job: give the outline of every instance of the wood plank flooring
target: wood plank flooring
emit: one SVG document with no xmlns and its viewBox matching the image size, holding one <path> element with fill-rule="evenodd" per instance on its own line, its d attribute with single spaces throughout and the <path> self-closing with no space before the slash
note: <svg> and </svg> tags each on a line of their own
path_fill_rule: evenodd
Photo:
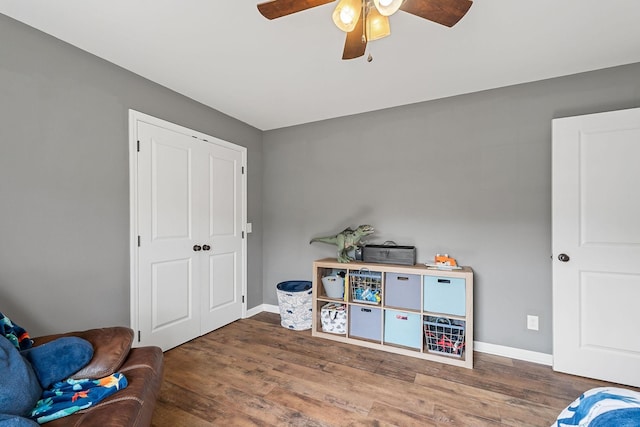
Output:
<svg viewBox="0 0 640 427">
<path fill-rule="evenodd" d="M 587 389 L 612 384 L 553 372 L 550 367 L 475 352 L 474 369 L 461 368 L 312 337 L 310 331 L 292 331 L 281 328 L 279 314 L 261 313 L 251 318 L 240 320 L 165 353 L 165 376 L 152 424 L 157 427 L 240 426 L 499 426 L 550 426 L 562 409 Z"/>
</svg>

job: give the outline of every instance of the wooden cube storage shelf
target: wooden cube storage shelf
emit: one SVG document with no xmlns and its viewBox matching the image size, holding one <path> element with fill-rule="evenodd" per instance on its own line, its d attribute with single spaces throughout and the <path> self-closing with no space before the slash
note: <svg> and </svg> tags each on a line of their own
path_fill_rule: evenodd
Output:
<svg viewBox="0 0 640 427">
<path fill-rule="evenodd" d="M 312 335 L 332 340 L 473 369 L 473 270 L 468 266 L 457 270 L 446 270 L 432 269 L 422 265 L 409 266 L 403 265 L 366 263 L 362 262 L 340 263 L 335 259 L 328 258 L 315 261 L 313 265 L 313 316 Z M 324 332 L 322 327 L 321 310 L 326 303 L 343 303 L 347 314 L 346 333 L 340 334 Z M 354 273 L 353 277 L 363 277 L 362 272 L 370 273 L 373 278 L 380 277 L 381 283 L 376 282 L 372 288 L 379 296 L 366 303 L 354 298 L 354 288 L 349 281 L 350 273 Z M 334 275 L 339 271 L 346 273 L 344 299 L 329 298 L 323 288 L 322 277 Z M 419 304 L 416 304 L 417 290 L 416 277 L 419 285 Z M 416 344 L 418 333 L 421 338 L 421 345 Z M 429 308 L 441 309 L 445 312 L 430 311 Z M 454 284 L 450 290 L 446 288 L 448 282 Z M 442 337 L 433 335 L 445 331 Z M 406 289 L 407 295 L 398 295 Z M 453 299 L 444 301 L 436 300 L 443 298 Z M 412 328 L 408 332 L 401 328 Z M 359 290 L 357 297 L 362 295 Z M 459 307 L 464 307 L 463 313 Z"/>
</svg>

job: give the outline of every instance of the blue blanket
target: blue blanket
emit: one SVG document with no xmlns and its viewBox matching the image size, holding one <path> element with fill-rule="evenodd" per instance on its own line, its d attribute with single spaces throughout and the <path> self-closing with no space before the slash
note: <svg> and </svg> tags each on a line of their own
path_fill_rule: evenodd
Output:
<svg viewBox="0 0 640 427">
<path fill-rule="evenodd" d="M 37 402 L 36 406 L 31 413 L 31 418 L 35 420 L 40 424 L 60 418 L 90 407 L 119 390 L 124 389 L 127 385 L 127 379 L 120 373 L 116 373 L 112 375 L 98 380 L 76 380 L 68 379 L 65 381 L 56 383 L 49 389 L 44 391 L 41 399 Z"/>
<path fill-rule="evenodd" d="M 556 421 L 551 427 L 636 427 L 640 426 L 640 393 L 630 390 L 612 387 L 601 387 L 592 389 L 584 393 L 561 412 Z"/>
</svg>

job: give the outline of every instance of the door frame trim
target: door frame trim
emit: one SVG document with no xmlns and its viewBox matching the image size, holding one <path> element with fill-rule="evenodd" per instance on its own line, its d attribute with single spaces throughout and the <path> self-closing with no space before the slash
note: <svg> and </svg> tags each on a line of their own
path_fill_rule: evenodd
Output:
<svg viewBox="0 0 640 427">
<path fill-rule="evenodd" d="M 215 143 L 225 147 L 240 151 L 242 155 L 242 166 L 244 170 L 242 177 L 242 200 L 241 227 L 244 234 L 242 241 L 242 265 L 241 292 L 244 297 L 242 304 L 242 319 L 247 317 L 247 241 L 248 237 L 247 230 L 247 148 L 155 117 L 146 114 L 129 108 L 129 197 L 130 214 L 129 218 L 130 238 L 129 246 L 130 253 L 130 327 L 135 331 L 139 331 L 139 300 L 138 296 L 139 290 L 138 274 L 139 264 L 137 247 L 138 243 L 138 197 L 137 126 L 138 121 L 163 127 L 182 134 L 202 140 L 209 143 Z M 138 344 L 138 336 L 134 340 L 134 347 Z"/>
</svg>

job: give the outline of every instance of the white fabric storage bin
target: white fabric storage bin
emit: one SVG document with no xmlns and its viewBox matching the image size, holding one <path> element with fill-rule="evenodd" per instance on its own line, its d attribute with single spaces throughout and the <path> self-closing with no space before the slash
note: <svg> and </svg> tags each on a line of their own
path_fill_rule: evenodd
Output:
<svg viewBox="0 0 640 427">
<path fill-rule="evenodd" d="M 336 275 L 322 277 L 323 288 L 325 292 L 326 296 L 331 298 L 342 299 L 344 298 L 344 278 Z"/>
<path fill-rule="evenodd" d="M 345 304 L 331 303 L 327 303 L 321 309 L 321 319 L 322 331 L 335 334 L 346 334 L 347 313 Z"/>
<path fill-rule="evenodd" d="M 277 294 L 281 319 L 281 325 L 287 329 L 298 330 L 304 330 L 312 328 L 312 283 L 309 281 L 288 281 L 277 284 Z"/>
</svg>

